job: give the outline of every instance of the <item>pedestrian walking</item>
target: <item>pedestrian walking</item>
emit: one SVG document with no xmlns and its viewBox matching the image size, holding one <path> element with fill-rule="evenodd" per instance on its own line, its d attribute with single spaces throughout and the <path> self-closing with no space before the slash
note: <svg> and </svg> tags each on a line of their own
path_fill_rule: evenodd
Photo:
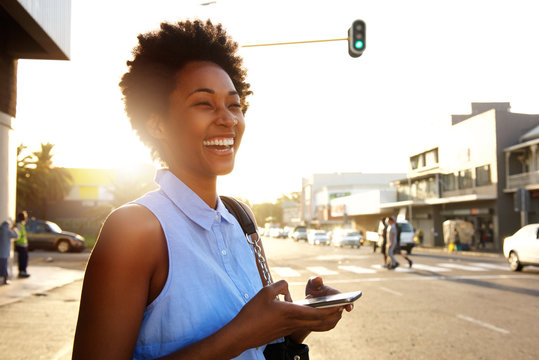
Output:
<svg viewBox="0 0 539 360">
<path fill-rule="evenodd" d="M 381 243 L 384 235 L 385 227 L 384 221 L 384 217 L 382 217 L 378 222 L 377 232 L 378 234 L 378 241 L 373 241 L 373 253 L 375 253 L 379 242 Z"/>
<path fill-rule="evenodd" d="M 387 245 L 386 243 L 387 251 L 387 256 L 388 260 L 387 267 L 389 269 L 394 269 L 400 265 L 396 260 L 394 256 L 394 252 L 397 242 L 397 228 L 395 218 L 391 216 L 387 221 L 388 225 L 387 234 Z"/>
<path fill-rule="evenodd" d="M 387 253 L 386 248 L 387 242 L 388 218 L 386 217 L 382 217 L 379 224 L 379 228 L 378 233 L 379 233 L 379 237 L 381 240 L 381 244 L 380 248 L 383 258 L 383 265 L 387 267 Z"/>
<path fill-rule="evenodd" d="M 394 255 L 398 255 L 405 259 L 408 263 L 410 269 L 413 265 L 413 261 L 407 256 L 403 253 L 400 245 L 401 231 L 398 221 L 395 225 L 396 225 L 397 232 L 396 239 L 396 245 L 394 251 Z"/>
<path fill-rule="evenodd" d="M 9 276 L 8 271 L 8 260 L 10 256 L 11 252 L 12 244 L 12 239 L 18 238 L 18 232 L 12 228 L 12 223 L 11 219 L 6 221 L 2 222 L 0 229 L 0 285 L 5 285 L 9 284 L 8 279 Z"/>
<path fill-rule="evenodd" d="M 18 237 L 15 243 L 15 250 L 18 255 L 18 271 L 19 269 L 18 278 L 27 278 L 31 275 L 27 272 L 28 260 L 28 243 L 26 229 L 26 223 L 28 216 L 27 211 L 21 211 L 17 216 L 15 227 L 18 232 Z"/>
<path fill-rule="evenodd" d="M 267 349 L 281 348 L 280 344 L 301 343 L 311 331 L 328 331 L 338 324 L 344 310 L 353 310 L 350 305 L 319 309 L 292 303 L 286 280 L 271 283 L 271 277 L 262 276 L 266 262 L 259 273 L 253 250 L 238 222 L 217 195 L 217 177 L 232 172 L 245 127 L 244 115 L 248 106 L 246 99 L 250 93 L 242 60 L 237 54 L 238 44 L 232 40 L 221 25 L 196 20 L 161 24 L 160 30 L 138 35 L 139 43 L 120 83 L 127 114 L 135 131 L 165 168 L 158 170 L 155 180 L 161 187 L 112 212 L 103 226 L 86 268 L 72 359 L 150 359 L 166 357 L 177 359 L 264 359 Z M 325 285 L 319 276 L 306 282 L 305 295 L 315 297 L 339 292 Z M 255 242 L 258 255 L 264 257 L 261 239 L 254 233 L 248 240 Z M 251 210 L 245 205 L 245 210 L 254 218 Z M 288 301 L 278 301 L 281 294 Z"/>
</svg>

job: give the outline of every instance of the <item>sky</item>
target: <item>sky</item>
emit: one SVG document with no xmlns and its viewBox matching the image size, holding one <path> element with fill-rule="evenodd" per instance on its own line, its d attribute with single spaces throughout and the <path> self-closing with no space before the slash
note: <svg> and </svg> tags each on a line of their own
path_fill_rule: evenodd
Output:
<svg viewBox="0 0 539 360">
<path fill-rule="evenodd" d="M 246 198 L 252 203 L 274 200 L 283 194 L 301 190 L 302 178 L 314 173 L 357 172 L 370 173 L 407 173 L 409 157 L 439 137 L 450 124 L 452 114 L 470 114 L 472 102 L 510 102 L 512 112 L 539 114 L 539 23 L 536 18 L 538 7 L 535 1 L 462 0 L 440 1 L 417 0 L 319 1 L 290 1 L 218 0 L 209 5 L 200 5 L 207 0 L 163 1 L 94 0 L 72 2 L 71 61 L 20 60 L 18 70 L 18 105 L 14 127 L 17 141 L 36 151 L 41 143 L 54 143 L 54 164 L 62 167 L 135 169 L 138 165 L 151 163 L 149 152 L 137 139 L 124 112 L 118 82 L 124 73 L 138 34 L 157 29 L 161 22 L 198 18 L 221 22 L 231 36 L 241 45 L 345 38 L 353 20 L 365 20 L 367 30 L 366 49 L 360 58 L 349 57 L 346 40 L 308 44 L 240 48 L 253 93 L 246 117 L 247 126 L 233 173 L 219 179 L 219 193 Z"/>
</svg>

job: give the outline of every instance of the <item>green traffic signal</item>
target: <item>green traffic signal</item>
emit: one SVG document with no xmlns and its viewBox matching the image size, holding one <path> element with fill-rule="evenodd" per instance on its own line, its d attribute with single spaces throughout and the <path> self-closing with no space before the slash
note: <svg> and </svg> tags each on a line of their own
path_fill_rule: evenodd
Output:
<svg viewBox="0 0 539 360">
<path fill-rule="evenodd" d="M 366 26 L 364 21 L 360 20 L 355 20 L 352 25 L 348 30 L 348 52 L 350 56 L 356 58 L 362 55 L 366 48 Z"/>
</svg>

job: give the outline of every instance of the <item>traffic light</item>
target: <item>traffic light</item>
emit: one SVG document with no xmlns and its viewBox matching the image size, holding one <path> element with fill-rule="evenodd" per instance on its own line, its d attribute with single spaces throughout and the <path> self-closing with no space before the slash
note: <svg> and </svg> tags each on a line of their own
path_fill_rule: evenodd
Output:
<svg viewBox="0 0 539 360">
<path fill-rule="evenodd" d="M 361 56 L 366 47 L 366 26 L 364 21 L 360 20 L 355 20 L 352 25 L 352 26 L 348 31 L 348 51 L 350 56 L 356 58 Z"/>
</svg>

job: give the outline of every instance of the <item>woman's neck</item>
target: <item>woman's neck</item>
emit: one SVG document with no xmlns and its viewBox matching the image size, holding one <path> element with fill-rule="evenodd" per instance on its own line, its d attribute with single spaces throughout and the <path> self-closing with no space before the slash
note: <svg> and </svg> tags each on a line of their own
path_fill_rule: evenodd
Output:
<svg viewBox="0 0 539 360">
<path fill-rule="evenodd" d="M 179 179 L 202 199 L 210 208 L 215 209 L 217 205 L 217 192 L 216 190 L 217 176 L 205 177 L 207 176 L 196 176 L 190 172 L 182 171 L 177 169 L 169 168 L 170 171 Z"/>
</svg>

